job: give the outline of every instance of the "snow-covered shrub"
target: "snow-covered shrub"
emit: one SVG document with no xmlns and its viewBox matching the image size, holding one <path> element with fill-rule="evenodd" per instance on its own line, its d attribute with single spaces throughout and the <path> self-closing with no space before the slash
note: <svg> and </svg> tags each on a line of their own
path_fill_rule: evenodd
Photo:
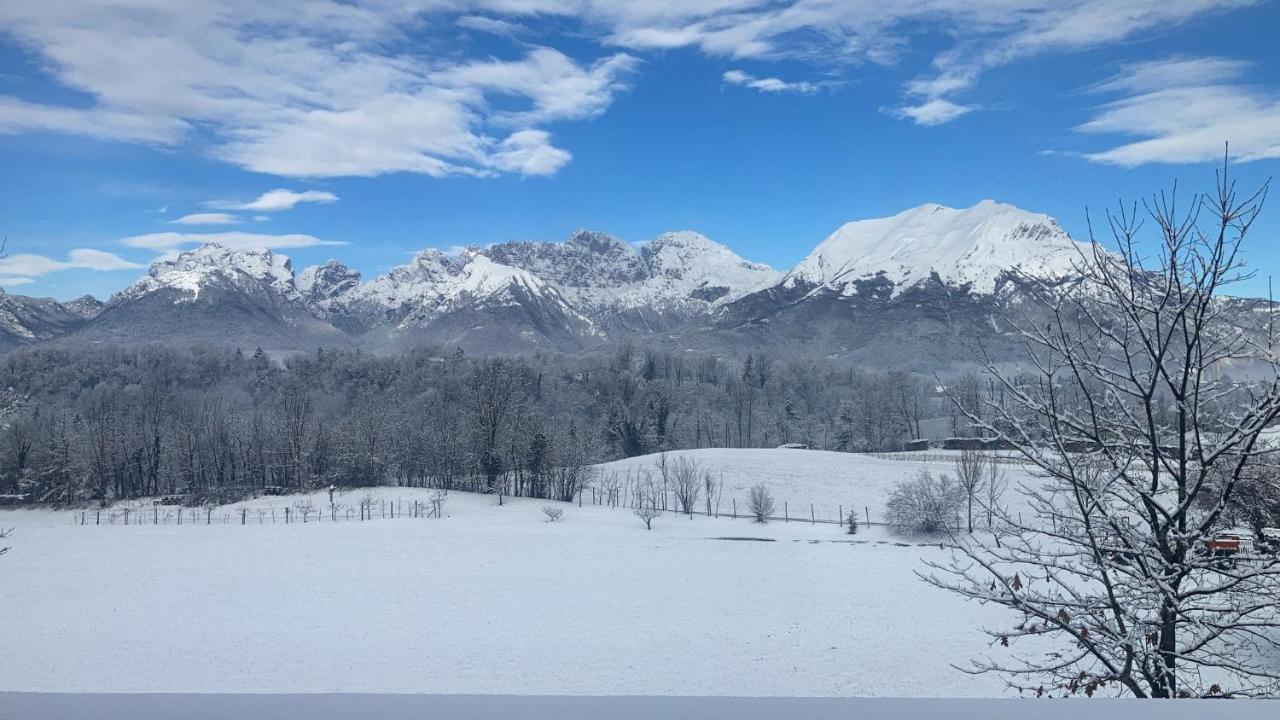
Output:
<svg viewBox="0 0 1280 720">
<path fill-rule="evenodd" d="M 763 483 L 758 483 L 750 489 L 748 500 L 748 510 L 758 523 L 766 523 L 769 517 L 776 509 L 776 503 L 768 487 Z"/>
<path fill-rule="evenodd" d="M 945 474 L 935 477 L 926 470 L 921 470 L 917 475 L 900 483 L 894 488 L 886 505 L 885 514 L 886 521 L 900 532 L 919 534 L 934 534 L 944 532 L 955 522 L 963 501 L 963 495 L 955 481 Z"/>
<path fill-rule="evenodd" d="M 557 522 L 562 516 L 564 511 L 562 507 L 551 505 L 544 505 L 541 509 L 543 513 L 547 518 L 549 522 Z"/>
<path fill-rule="evenodd" d="M 848 534 L 853 535 L 857 533 L 858 529 L 858 522 L 856 510 L 850 510 L 846 519 L 846 525 Z"/>
</svg>

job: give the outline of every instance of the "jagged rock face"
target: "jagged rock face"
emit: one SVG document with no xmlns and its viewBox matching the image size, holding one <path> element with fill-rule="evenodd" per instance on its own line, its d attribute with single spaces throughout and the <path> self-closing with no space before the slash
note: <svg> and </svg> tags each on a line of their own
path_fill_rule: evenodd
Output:
<svg viewBox="0 0 1280 720">
<path fill-rule="evenodd" d="M 63 308 L 74 315 L 87 321 L 93 319 L 102 311 L 105 304 L 90 295 L 85 295 L 62 304 Z"/>
<path fill-rule="evenodd" d="M 642 281 L 648 274 L 639 254 L 633 247 L 607 234 L 591 231 L 581 230 L 574 233 L 563 243 L 512 242 L 475 250 L 498 263 L 522 269 L 560 287 L 596 289 L 628 286 Z"/>
<path fill-rule="evenodd" d="M 725 247 L 691 231 L 667 233 L 637 247 L 601 232 L 581 230 L 561 243 L 512 242 L 450 255 L 434 249 L 421 251 L 411 261 L 369 281 L 336 260 L 295 273 L 288 258 L 266 250 L 244 251 L 209 245 L 154 264 L 147 275 L 103 304 L 87 297 L 66 304 L 0 294 L 0 348 L 63 337 L 68 341 L 209 343 L 280 350 L 343 346 L 390 350 L 424 342 L 458 344 L 473 352 L 498 353 L 535 350 L 582 351 L 619 341 L 638 341 L 650 346 L 741 354 L 756 349 L 847 358 L 867 365 L 931 370 L 972 359 L 976 345 L 996 357 L 1014 357 L 1018 350 L 1001 318 L 1025 300 L 1023 273 L 1069 281 L 1080 249 L 1050 217 L 987 201 L 963 210 L 928 204 L 887 218 L 847 223 L 786 274 L 742 259 Z M 1243 301 L 1240 314 L 1257 309 Z"/>
<path fill-rule="evenodd" d="M 360 286 L 361 282 L 361 275 L 340 262 L 332 260 L 323 265 L 307 267 L 296 279 L 295 285 L 306 301 L 313 304 L 322 305 L 344 296 Z"/>
</svg>

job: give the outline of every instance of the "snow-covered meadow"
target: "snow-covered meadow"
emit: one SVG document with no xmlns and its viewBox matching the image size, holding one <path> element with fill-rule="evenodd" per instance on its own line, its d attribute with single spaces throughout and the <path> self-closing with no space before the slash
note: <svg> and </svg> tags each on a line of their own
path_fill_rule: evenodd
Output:
<svg viewBox="0 0 1280 720">
<path fill-rule="evenodd" d="M 757 483 L 765 484 L 777 500 L 777 515 L 787 512 L 794 518 L 809 521 L 811 508 L 818 521 L 841 519 L 841 511 L 858 510 L 860 520 L 882 521 L 881 514 L 893 488 L 924 469 L 935 475 L 947 474 L 955 477 L 954 463 L 959 451 L 936 451 L 871 455 L 812 450 L 776 449 L 727 449 L 716 448 L 666 452 L 669 465 L 684 457 L 697 463 L 698 467 L 723 483 L 718 514 L 730 514 L 735 499 L 739 513 L 744 512 L 750 488 Z M 646 472 L 657 475 L 656 453 L 598 465 L 600 473 L 615 473 L 624 480 Z M 1001 470 L 1009 485 L 1004 500 L 1013 513 L 1024 509 L 1023 497 L 1017 490 L 1021 484 L 1037 482 L 1035 478 L 1023 465 L 1002 465 Z"/>
<path fill-rule="evenodd" d="M 876 527 L 850 537 L 838 526 L 662 515 L 650 531 L 626 508 L 565 506 L 562 520 L 548 523 L 540 502 L 451 493 L 442 520 L 405 517 L 358 522 L 259 523 L 253 509 L 293 505 L 298 497 L 265 497 L 250 502 L 245 526 L 232 505 L 232 523 L 76 525 L 77 513 L 41 510 L 0 512 L 0 526 L 15 527 L 12 552 L 0 560 L 0 691 L 329 692 L 874 696 L 999 696 L 1007 693 L 999 677 L 965 675 L 951 666 L 990 649 L 980 626 L 1006 624 L 1000 610 L 965 603 L 916 579 L 922 558 L 941 558 L 939 547 L 897 538 Z M 895 480 L 926 465 L 938 473 L 949 466 L 804 451 L 692 451 L 707 470 L 724 475 L 725 494 L 764 479 L 788 502 L 805 503 L 844 497 L 876 509 Z M 372 491 L 380 499 L 426 502 L 430 491 L 385 487 Z M 367 493 L 357 489 L 337 500 L 355 504 Z M 327 496 L 317 493 L 313 503 L 327 507 Z"/>
</svg>

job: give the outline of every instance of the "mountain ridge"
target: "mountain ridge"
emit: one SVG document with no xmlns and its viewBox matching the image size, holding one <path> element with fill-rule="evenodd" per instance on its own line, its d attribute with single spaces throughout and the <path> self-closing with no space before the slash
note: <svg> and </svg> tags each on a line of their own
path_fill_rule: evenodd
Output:
<svg viewBox="0 0 1280 720">
<path fill-rule="evenodd" d="M 930 203 L 883 218 L 853 221 L 838 227 L 787 273 L 744 259 L 725 246 L 695 231 L 668 232 L 637 245 L 600 231 L 579 229 L 559 243 L 509 242 L 448 253 L 428 247 L 406 263 L 368 280 L 336 259 L 296 271 L 288 257 L 266 249 L 238 250 L 210 244 L 153 263 L 147 274 L 110 298 L 96 313 L 62 323 L 68 341 L 196 341 L 268 344 L 279 350 L 307 349 L 316 344 L 390 350 L 421 342 L 457 344 L 479 352 L 581 351 L 624 339 L 716 352 L 762 346 L 893 363 L 906 351 L 918 359 L 931 353 L 955 358 L 958 341 L 1000 334 L 994 320 L 1004 300 L 998 291 L 1019 272 L 1051 278 L 1068 276 L 1085 246 L 1075 241 L 1049 216 L 986 200 L 961 210 Z M 59 335 L 52 330 L 32 343 Z"/>
</svg>

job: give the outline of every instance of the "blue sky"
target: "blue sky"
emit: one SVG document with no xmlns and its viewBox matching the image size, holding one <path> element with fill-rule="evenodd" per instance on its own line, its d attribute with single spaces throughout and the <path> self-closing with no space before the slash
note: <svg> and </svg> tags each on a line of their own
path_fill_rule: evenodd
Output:
<svg viewBox="0 0 1280 720">
<path fill-rule="evenodd" d="M 987 197 L 1053 215 L 1076 237 L 1085 237 L 1085 208 L 1095 212 L 1179 182 L 1187 190 L 1209 189 L 1224 140 L 1232 143 L 1234 174 L 1245 187 L 1258 184 L 1280 169 L 1280 7 L 1273 3 L 1184 0 L 892 0 L 696 0 L 638 3 L 615 0 L 525 0 L 299 3 L 279 12 L 248 0 L 130 0 L 106 4 L 8 0 L 0 8 L 0 234 L 8 236 L 10 257 L 0 261 L 0 286 L 12 292 L 68 298 L 89 292 L 104 298 L 136 278 L 150 261 L 209 240 L 275 247 L 302 266 L 337 256 L 370 277 L 408 259 L 417 249 L 520 240 L 556 241 L 582 226 L 638 242 L 667 230 L 696 229 L 751 259 L 786 269 L 845 221 L 888 215 L 927 201 L 965 207 Z M 1267 273 L 1280 273 L 1280 208 L 1273 208 L 1256 227 L 1247 257 L 1261 276 L 1244 290 L 1264 294 Z"/>
</svg>

